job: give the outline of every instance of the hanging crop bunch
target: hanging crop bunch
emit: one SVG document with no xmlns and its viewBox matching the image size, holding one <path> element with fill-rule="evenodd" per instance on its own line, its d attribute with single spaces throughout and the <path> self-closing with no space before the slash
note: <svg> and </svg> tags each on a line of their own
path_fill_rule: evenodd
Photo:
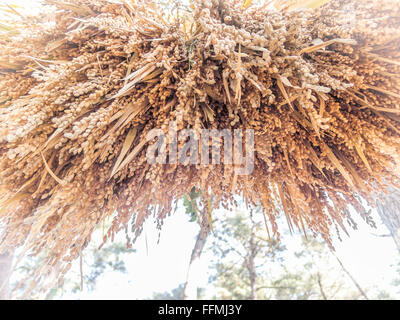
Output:
<svg viewBox="0 0 400 320">
<path fill-rule="evenodd" d="M 63 274 L 88 242 L 95 227 L 116 212 L 112 225 L 105 233 L 105 240 L 121 230 L 138 235 L 145 220 L 153 215 L 161 223 L 178 201 L 194 187 L 208 197 L 211 208 L 232 204 L 234 194 L 243 196 L 250 205 L 261 205 L 271 237 L 278 234 L 274 218 L 280 207 L 285 212 L 289 225 L 320 234 L 329 242 L 332 223 L 343 229 L 350 220 L 348 205 L 355 207 L 368 223 L 372 223 L 360 200 L 373 204 L 374 194 L 399 183 L 400 145 L 400 7 L 397 0 L 352 1 L 334 0 L 317 9 L 293 9 L 289 2 L 278 6 L 256 5 L 230 0 L 196 0 L 190 7 L 173 10 L 155 2 L 144 1 L 68 0 L 68 2 L 46 1 L 58 8 L 53 16 L 21 17 L 15 30 L 2 33 L 0 43 L 0 147 L 1 221 L 5 228 L 1 236 L 0 250 L 22 246 L 34 254 L 45 248 L 47 255 L 45 266 L 36 272 L 36 280 L 55 268 Z M 167 131 L 172 120 L 179 129 L 254 129 L 254 169 L 250 175 L 237 175 L 234 164 L 151 164 L 146 160 L 147 134 L 154 127 Z"/>
</svg>

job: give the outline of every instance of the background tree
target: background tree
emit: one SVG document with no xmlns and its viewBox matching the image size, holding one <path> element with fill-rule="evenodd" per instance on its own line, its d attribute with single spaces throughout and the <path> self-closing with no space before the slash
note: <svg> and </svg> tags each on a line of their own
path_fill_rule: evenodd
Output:
<svg viewBox="0 0 400 320">
<path fill-rule="evenodd" d="M 215 257 L 212 267 L 216 273 L 209 279 L 220 291 L 221 298 L 238 299 L 250 299 L 252 300 L 261 298 L 260 291 L 267 281 L 268 275 L 259 271 L 267 264 L 271 264 L 275 261 L 279 260 L 279 254 L 284 248 L 281 244 L 274 240 L 266 238 L 266 232 L 262 221 L 258 221 L 252 214 L 249 215 L 237 210 L 233 216 L 226 216 L 215 228 L 216 232 L 212 247 Z M 259 213 L 258 217 L 263 215 Z"/>
<path fill-rule="evenodd" d="M 212 263 L 211 268 L 213 274 L 210 278 L 210 282 L 218 291 L 214 298 L 227 299 L 303 299 L 368 299 L 368 288 L 363 288 L 361 284 L 357 282 L 356 276 L 351 274 L 337 257 L 324 242 L 313 239 L 308 239 L 298 234 L 294 235 L 295 239 L 288 234 L 283 235 L 280 244 L 273 240 L 266 239 L 266 231 L 262 221 L 255 221 L 253 216 L 248 217 L 247 213 L 237 211 L 234 216 L 224 218 L 223 222 L 216 224 L 216 237 L 213 242 L 212 247 L 207 249 L 214 251 L 215 259 Z M 388 294 L 379 290 L 376 298 L 390 298 Z M 258 213 L 257 217 L 263 216 Z"/>
<path fill-rule="evenodd" d="M 199 268 L 200 258 L 207 240 L 207 238 L 212 228 L 211 213 L 211 200 L 209 195 L 201 191 L 196 192 L 195 186 L 188 195 L 184 195 L 184 205 L 186 213 L 190 216 L 190 222 L 194 222 L 197 221 L 200 227 L 192 252 L 188 268 L 186 281 L 183 286 L 183 299 L 198 299 L 198 292 L 199 288 L 197 282 L 197 275 Z"/>
<path fill-rule="evenodd" d="M 176 288 L 175 288 L 168 292 L 158 292 L 154 293 L 151 299 L 156 300 L 183 300 L 184 298 L 184 291 L 185 283 L 181 284 Z M 204 288 L 197 288 L 197 297 L 198 299 L 202 299 L 204 295 L 206 289 Z"/>
<path fill-rule="evenodd" d="M 283 271 L 272 284 L 276 289 L 274 292 L 274 299 L 294 299 L 298 300 L 317 299 L 323 300 L 342 299 L 363 299 L 367 297 L 365 291 L 350 273 L 345 268 L 342 262 L 339 261 L 324 242 L 313 239 L 308 239 L 302 236 L 300 249 L 293 252 L 296 259 L 296 264 L 282 264 Z M 286 265 L 292 266 L 290 269 Z"/>
<path fill-rule="evenodd" d="M 34 290 L 28 295 L 23 298 L 27 299 L 56 299 L 61 297 L 65 294 L 75 294 L 85 289 L 88 291 L 95 291 L 97 281 L 100 276 L 108 272 L 118 272 L 125 273 L 127 272 L 124 259 L 127 255 L 136 251 L 126 247 L 126 242 L 122 240 L 113 242 L 109 242 L 100 249 L 98 247 L 98 241 L 91 241 L 83 253 L 81 259 L 72 265 L 70 270 L 64 276 L 63 280 L 59 282 L 56 286 L 52 286 L 45 296 L 42 296 L 40 290 Z M 12 283 L 15 296 L 20 296 L 20 293 L 24 291 L 26 283 L 24 279 L 31 277 L 31 273 L 38 268 L 36 266 L 44 262 L 45 253 L 38 256 L 27 256 L 15 271 L 14 277 L 22 280 Z M 101 231 L 99 227 L 94 235 L 101 237 Z"/>
<path fill-rule="evenodd" d="M 183 300 L 184 296 L 184 291 L 185 283 L 181 284 L 176 288 L 175 288 L 168 292 L 158 292 L 154 293 L 151 299 L 156 300 Z"/>
<path fill-rule="evenodd" d="M 381 199 L 377 199 L 377 210 L 384 224 L 388 229 L 395 243 L 397 248 L 400 253 L 400 190 L 398 189 L 392 188 L 390 192 Z"/>
</svg>

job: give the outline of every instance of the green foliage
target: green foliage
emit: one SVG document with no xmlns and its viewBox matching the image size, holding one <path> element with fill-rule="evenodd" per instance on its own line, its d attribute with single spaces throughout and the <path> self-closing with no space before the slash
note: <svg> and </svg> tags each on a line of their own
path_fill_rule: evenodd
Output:
<svg viewBox="0 0 400 320">
<path fill-rule="evenodd" d="M 266 238 L 267 233 L 262 221 L 257 221 L 252 217 L 240 212 L 236 212 L 231 216 L 224 217 L 218 224 L 216 235 L 211 248 L 215 257 L 212 262 L 211 268 L 213 273 L 209 280 L 219 290 L 220 294 L 215 298 L 226 299 L 249 299 L 251 292 L 250 283 L 252 268 L 249 264 L 254 264 L 254 269 L 257 274 L 257 279 L 256 284 L 257 288 L 265 281 L 266 274 L 259 272 L 265 265 L 281 261 L 280 253 L 286 249 L 283 245 L 275 240 Z M 257 289 L 256 298 L 264 298 L 259 294 L 261 291 Z M 263 215 L 257 214 L 258 218 Z"/>
<path fill-rule="evenodd" d="M 225 217 L 218 225 L 218 231 L 213 244 L 208 250 L 212 250 L 215 257 L 212 262 L 211 267 L 212 275 L 209 279 L 210 284 L 214 286 L 217 292 L 214 298 L 219 299 L 249 299 L 251 291 L 250 275 L 248 264 L 250 255 L 254 256 L 256 275 L 255 290 L 257 299 L 307 300 L 312 299 L 365 299 L 352 281 L 342 268 L 326 244 L 318 240 L 306 238 L 296 233 L 293 237 L 285 234 L 283 240 L 291 240 L 296 237 L 293 243 L 285 242 L 288 246 L 266 238 L 266 233 L 262 221 L 258 221 L 248 217 L 248 213 L 235 212 L 232 216 Z M 391 297 L 389 293 L 379 288 L 363 288 L 372 299 L 390 299 Z M 302 245 L 294 245 L 295 241 L 300 241 Z M 253 237 L 253 251 L 250 241 Z M 263 215 L 255 214 L 255 218 Z M 393 284 L 400 285 L 400 281 Z"/>
<path fill-rule="evenodd" d="M 303 237 L 301 249 L 294 253 L 297 261 L 297 266 L 289 268 L 283 265 L 283 271 L 281 275 L 271 282 L 276 289 L 274 293 L 274 298 L 279 299 L 293 299 L 297 300 L 320 299 L 363 299 L 361 295 L 341 269 L 328 247 L 325 243 L 312 239 L 307 239 Z"/>
<path fill-rule="evenodd" d="M 194 187 L 193 186 L 188 196 L 186 193 L 183 198 L 183 204 L 185 209 L 186 215 L 187 213 L 190 217 L 190 222 L 192 222 L 196 221 L 197 216 L 198 212 L 198 205 L 199 207 L 198 201 L 200 201 L 202 196 L 203 195 L 201 191 L 196 192 L 196 188 Z"/>
<path fill-rule="evenodd" d="M 184 289 L 184 284 L 182 283 L 176 288 L 175 288 L 168 292 L 164 292 L 160 293 L 158 292 L 153 294 L 152 298 L 148 299 L 151 300 L 181 300 L 183 299 Z M 205 288 L 198 288 L 198 292 L 197 295 L 200 299 L 204 296 L 205 290 Z"/>
<path fill-rule="evenodd" d="M 82 260 L 83 268 L 83 272 L 81 275 L 78 261 L 64 277 L 64 281 L 52 287 L 43 298 L 42 296 L 40 290 L 33 290 L 29 295 L 24 298 L 29 299 L 33 299 L 42 298 L 49 300 L 59 298 L 65 293 L 76 293 L 81 291 L 81 281 L 83 281 L 83 287 L 89 291 L 95 290 L 96 282 L 101 275 L 107 272 L 118 272 L 125 273 L 127 272 L 123 257 L 135 251 L 132 249 L 127 249 L 125 243 L 121 242 L 113 242 L 105 245 L 102 249 L 98 250 L 98 246 L 92 243 L 85 249 Z M 36 270 L 36 266 L 43 262 L 45 253 L 35 257 L 26 257 L 16 271 L 17 275 L 21 275 L 27 278 L 29 278 L 33 270 Z M 16 288 L 17 292 L 24 290 L 23 284 L 20 288 Z M 14 287 L 18 284 L 15 282 Z"/>
<path fill-rule="evenodd" d="M 89 273 L 83 275 L 84 284 L 85 283 L 89 290 L 93 290 L 95 286 L 97 280 L 99 276 L 103 274 L 107 271 L 112 271 L 117 272 L 126 273 L 126 269 L 125 264 L 121 257 L 125 254 L 133 253 L 135 251 L 132 249 L 127 249 L 125 243 L 113 243 L 99 250 L 94 250 L 90 253 L 92 256 L 92 262 L 88 264 L 85 269 L 90 271 Z M 79 284 L 75 282 L 75 285 L 72 291 L 75 292 L 81 289 Z"/>
<path fill-rule="evenodd" d="M 170 291 L 171 292 L 155 293 L 153 295 L 152 300 L 183 300 L 184 284 L 180 284 L 178 287 Z"/>
</svg>

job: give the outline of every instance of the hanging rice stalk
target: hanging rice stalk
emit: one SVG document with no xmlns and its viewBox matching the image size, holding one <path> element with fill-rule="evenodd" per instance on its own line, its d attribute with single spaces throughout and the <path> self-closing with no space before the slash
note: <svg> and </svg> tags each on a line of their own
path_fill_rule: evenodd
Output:
<svg viewBox="0 0 400 320">
<path fill-rule="evenodd" d="M 250 206 L 260 205 L 274 236 L 279 236 L 275 217 L 282 206 L 290 227 L 322 235 L 329 244 L 331 225 L 336 224 L 345 230 L 343 222 L 349 220 L 348 205 L 355 207 L 369 224 L 373 224 L 365 214 L 360 199 L 364 199 L 373 207 L 375 194 L 399 183 L 400 146 L 400 7 L 396 0 L 351 1 L 345 0 L 319 1 L 308 1 L 307 8 L 298 8 L 298 2 L 261 6 L 248 1 L 220 0 L 196 0 L 191 7 L 166 13 L 166 9 L 151 1 L 64 0 L 46 2 L 57 7 L 54 16 L 39 16 L 34 19 L 15 16 L 19 21 L 18 33 L 9 33 L 8 24 L 1 24 L 0 45 L 0 220 L 5 227 L 0 239 L 0 253 L 21 246 L 34 255 L 46 249 L 47 257 L 43 264 L 65 273 L 89 241 L 94 228 L 115 212 L 115 217 L 109 230 L 105 230 L 104 242 L 121 230 L 132 230 L 138 237 L 144 221 L 153 215 L 161 224 L 176 201 L 195 188 L 208 191 L 212 198 L 209 209 L 232 204 L 234 195 L 242 195 Z M 254 152 L 254 169 L 250 175 L 238 175 L 234 165 L 221 163 L 209 165 L 159 163 L 151 164 L 146 160 L 147 134 L 153 129 L 168 130 L 172 121 L 179 130 L 189 128 L 199 132 L 203 129 L 253 129 L 255 137 Z M 43 269 L 38 269 L 32 281 L 41 285 Z M 178 140 L 179 151 L 186 142 Z"/>
</svg>

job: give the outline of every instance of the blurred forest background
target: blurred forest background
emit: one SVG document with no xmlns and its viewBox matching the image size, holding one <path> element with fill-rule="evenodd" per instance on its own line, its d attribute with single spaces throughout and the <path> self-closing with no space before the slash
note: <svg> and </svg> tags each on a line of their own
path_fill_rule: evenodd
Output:
<svg viewBox="0 0 400 320">
<path fill-rule="evenodd" d="M 167 299 L 285 299 L 296 300 L 319 299 L 348 299 L 352 300 L 365 299 L 398 299 L 400 295 L 400 252 L 394 260 L 398 262 L 390 266 L 394 271 L 394 276 L 390 284 L 391 288 L 379 285 L 367 286 L 360 282 L 358 273 L 352 273 L 326 243 L 309 235 L 297 233 L 291 234 L 288 227 L 277 242 L 276 238 L 269 238 L 261 213 L 256 210 L 252 213 L 246 210 L 244 205 L 240 205 L 236 211 L 222 210 L 218 214 L 218 220 L 213 221 L 212 230 L 205 234 L 198 224 L 193 209 L 192 203 L 186 200 L 179 207 L 176 215 L 181 215 L 182 223 L 179 228 L 191 228 L 199 233 L 191 232 L 195 240 L 189 261 L 180 266 L 182 260 L 176 262 L 176 267 L 186 271 L 186 281 L 167 291 L 154 291 L 151 295 L 141 298 L 162 300 Z M 135 269 L 135 265 L 140 266 L 143 262 L 136 260 L 133 267 L 127 268 L 126 260 L 135 255 L 135 244 L 132 249 L 126 249 L 126 238 L 117 239 L 98 250 L 99 239 L 104 231 L 102 225 L 96 232 L 96 236 L 85 250 L 82 258 L 73 265 L 63 282 L 54 287 L 46 295 L 34 290 L 24 299 L 82 299 L 91 298 L 96 291 L 104 290 L 104 285 L 98 287 L 98 282 L 107 275 L 114 278 L 116 274 L 125 274 L 125 279 L 129 279 L 137 272 L 144 272 Z M 42 262 L 39 257 L 25 259 L 13 276 L 14 295 L 18 295 L 20 288 L 14 288 L 17 281 L 29 276 L 35 265 Z M 140 290 L 142 285 L 128 280 L 131 291 Z M 375 238 L 385 237 L 393 239 L 389 231 L 383 234 L 372 233 Z M 207 283 L 199 283 L 199 277 L 202 273 L 207 275 Z M 196 266 L 195 255 L 203 256 L 203 263 Z M 117 290 L 111 283 L 105 286 L 111 292 Z M 286 224 L 284 215 L 278 221 L 282 227 Z M 131 296 L 128 288 L 124 297 L 129 300 Z M 177 255 L 182 254 L 182 248 L 176 247 Z M 174 232 L 170 237 L 179 238 L 179 233 Z M 145 248 L 150 251 L 145 234 Z M 157 288 L 157 284 L 149 283 L 150 287 Z M 199 238 L 203 243 L 199 247 Z M 375 218 L 379 218 L 375 211 Z M 159 267 L 163 268 L 162 261 Z"/>
</svg>

